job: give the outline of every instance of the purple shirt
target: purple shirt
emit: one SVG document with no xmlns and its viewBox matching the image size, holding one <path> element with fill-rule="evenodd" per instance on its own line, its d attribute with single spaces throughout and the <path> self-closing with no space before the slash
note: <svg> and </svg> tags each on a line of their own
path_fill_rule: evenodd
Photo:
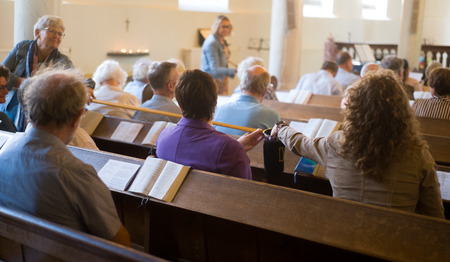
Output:
<svg viewBox="0 0 450 262">
<path fill-rule="evenodd" d="M 196 169 L 249 179 L 253 179 L 250 166 L 250 161 L 242 145 L 235 139 L 227 135 L 216 130 L 206 122 L 198 120 L 183 117 L 176 126 L 165 129 L 161 132 L 156 142 L 156 150 L 157 157 L 185 165 Z"/>
</svg>

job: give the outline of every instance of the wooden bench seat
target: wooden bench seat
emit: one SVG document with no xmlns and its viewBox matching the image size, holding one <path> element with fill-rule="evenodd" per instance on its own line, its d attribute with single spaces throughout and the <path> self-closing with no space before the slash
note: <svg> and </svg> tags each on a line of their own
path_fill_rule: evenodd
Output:
<svg viewBox="0 0 450 262">
<path fill-rule="evenodd" d="M 67 228 L 21 212 L 5 208 L 0 206 L 0 260 L 13 262 L 18 261 L 166 261 L 157 257 L 119 245 L 109 241 L 87 234 Z"/>
</svg>

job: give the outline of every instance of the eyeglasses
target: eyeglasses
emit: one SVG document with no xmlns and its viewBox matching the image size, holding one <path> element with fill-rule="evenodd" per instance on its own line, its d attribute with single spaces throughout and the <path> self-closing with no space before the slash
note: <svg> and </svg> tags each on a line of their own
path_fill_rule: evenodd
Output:
<svg viewBox="0 0 450 262">
<path fill-rule="evenodd" d="M 53 29 L 49 28 L 44 28 L 41 30 L 46 30 L 52 34 L 55 35 L 57 34 L 58 36 L 63 37 L 65 36 L 65 34 L 61 32 L 59 32 Z"/>
</svg>

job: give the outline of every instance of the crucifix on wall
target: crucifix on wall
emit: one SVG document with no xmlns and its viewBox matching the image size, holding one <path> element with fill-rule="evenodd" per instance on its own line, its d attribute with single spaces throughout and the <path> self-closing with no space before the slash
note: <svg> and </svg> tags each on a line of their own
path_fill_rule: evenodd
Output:
<svg viewBox="0 0 450 262">
<path fill-rule="evenodd" d="M 129 28 L 129 26 L 130 22 L 128 18 L 127 18 L 125 22 L 126 26 L 126 32 L 128 32 Z"/>
</svg>

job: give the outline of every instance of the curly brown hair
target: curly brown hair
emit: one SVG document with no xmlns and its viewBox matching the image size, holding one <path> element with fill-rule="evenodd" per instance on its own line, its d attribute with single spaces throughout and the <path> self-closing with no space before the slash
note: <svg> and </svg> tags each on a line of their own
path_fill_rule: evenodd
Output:
<svg viewBox="0 0 450 262">
<path fill-rule="evenodd" d="M 363 175 L 366 175 L 381 179 L 383 175 L 383 170 L 388 167 L 396 154 L 401 154 L 412 148 L 419 149 L 426 147 L 426 143 L 421 139 L 418 129 L 418 124 L 411 109 L 408 99 L 404 90 L 391 70 L 380 70 L 370 73 L 356 83 L 354 87 L 349 90 L 349 98 L 346 109 L 343 110 L 344 115 L 343 130 L 344 136 L 342 141 L 340 154 L 344 157 L 349 157 L 355 160 L 355 167 L 359 169 Z"/>
</svg>

